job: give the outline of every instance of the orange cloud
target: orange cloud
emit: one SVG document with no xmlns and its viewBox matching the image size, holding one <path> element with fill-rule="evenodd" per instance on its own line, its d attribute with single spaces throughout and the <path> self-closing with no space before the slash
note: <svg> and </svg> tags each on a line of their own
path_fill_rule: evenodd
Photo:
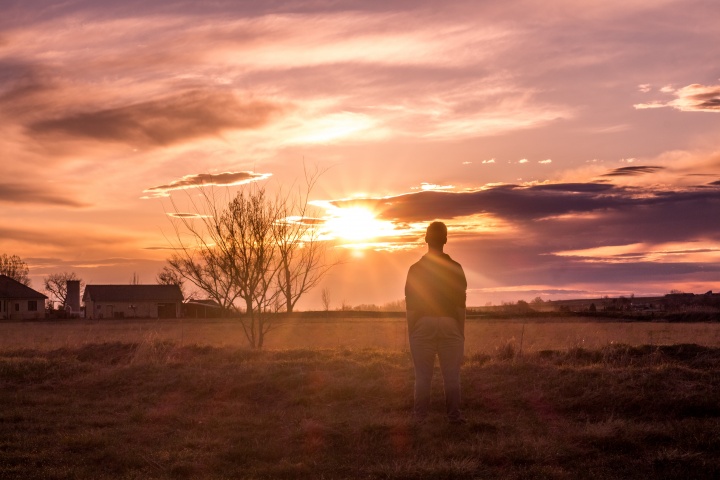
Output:
<svg viewBox="0 0 720 480">
<path fill-rule="evenodd" d="M 654 101 L 648 103 L 634 104 L 635 109 L 648 109 L 668 107 L 687 112 L 697 111 L 712 112 L 720 112 L 720 85 L 710 85 L 693 84 L 674 90 L 665 86 L 661 91 L 665 93 L 670 93 L 675 95 L 676 99 L 668 102 Z"/>
</svg>

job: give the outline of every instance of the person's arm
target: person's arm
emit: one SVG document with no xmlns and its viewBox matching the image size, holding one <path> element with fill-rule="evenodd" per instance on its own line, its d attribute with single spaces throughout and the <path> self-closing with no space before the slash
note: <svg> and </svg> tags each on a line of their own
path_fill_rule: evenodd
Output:
<svg viewBox="0 0 720 480">
<path fill-rule="evenodd" d="M 458 263 L 459 271 L 459 276 L 462 293 L 460 306 L 457 307 L 457 317 L 462 335 L 464 339 L 464 337 L 466 314 L 467 285 L 467 281 L 462 267 Z"/>
<path fill-rule="evenodd" d="M 408 328 L 408 333 L 411 334 L 414 330 L 420 317 L 420 313 L 414 310 L 406 310 L 406 316 Z"/>
<path fill-rule="evenodd" d="M 413 267 L 411 267 L 408 272 L 405 287 L 406 321 L 407 319 L 408 333 L 410 335 L 415 328 L 420 317 L 420 313 L 417 309 L 416 300 L 417 295 L 415 291 L 415 276 L 413 272 Z"/>
<path fill-rule="evenodd" d="M 466 312 L 466 308 L 464 307 L 459 307 L 455 310 L 457 311 L 456 316 L 457 319 L 459 324 L 461 333 L 464 339 L 465 336 L 464 333 L 465 328 Z"/>
</svg>

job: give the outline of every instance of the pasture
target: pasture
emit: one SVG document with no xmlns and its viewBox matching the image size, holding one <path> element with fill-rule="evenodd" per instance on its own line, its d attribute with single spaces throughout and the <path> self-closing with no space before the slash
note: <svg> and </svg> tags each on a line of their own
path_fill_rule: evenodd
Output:
<svg viewBox="0 0 720 480">
<path fill-rule="evenodd" d="M 238 325 L 231 321 L 136 321 L 36 323 L 0 323 L 0 479 L 315 479 L 319 478 L 400 479 L 452 478 L 469 479 L 648 479 L 720 478 L 720 353 L 717 324 L 658 324 L 483 322 L 468 322 L 468 351 L 463 369 L 463 402 L 467 425 L 451 426 L 444 421 L 441 383 L 436 372 L 430 421 L 417 425 L 411 419 L 413 373 L 404 341 L 404 323 L 401 319 L 319 320 L 286 322 L 273 332 L 264 351 L 247 350 Z"/>
<path fill-rule="evenodd" d="M 556 322 L 526 320 L 519 318 L 508 320 L 468 320 L 466 324 L 466 354 L 481 353 L 490 354 L 509 345 L 523 353 L 579 347 L 595 349 L 614 344 L 640 345 L 696 344 L 720 348 L 720 323 L 593 322 L 580 316 Z M 167 341 L 179 345 L 192 345 L 243 348 L 247 343 L 237 319 L 126 320 L 18 322 L 0 322 L 0 349 L 30 348 L 44 350 L 108 342 L 139 343 L 151 341 Z M 408 351 L 406 323 L 403 318 L 351 318 L 325 319 L 320 316 L 316 318 L 279 321 L 267 337 L 265 347 L 271 350 L 290 349 L 339 348 L 355 349 L 374 348 L 396 351 Z"/>
</svg>

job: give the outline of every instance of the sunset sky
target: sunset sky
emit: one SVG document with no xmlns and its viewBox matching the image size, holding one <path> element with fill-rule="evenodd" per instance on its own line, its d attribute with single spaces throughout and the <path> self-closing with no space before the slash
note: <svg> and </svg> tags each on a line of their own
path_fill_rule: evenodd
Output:
<svg viewBox="0 0 720 480">
<path fill-rule="evenodd" d="M 700 293 L 720 287 L 720 1 L 706 0 L 342 1 L 188 1 L 0 0 L 0 253 L 20 255 L 29 265 L 33 287 L 41 291 L 44 275 L 73 270 L 89 284 L 130 282 L 135 272 L 143 283 L 153 283 L 170 252 L 172 199 L 182 205 L 200 184 L 231 188 L 256 180 L 272 191 L 301 183 L 304 165 L 325 171 L 311 195 L 339 263 L 326 279 L 333 309 L 341 304 L 382 303 L 402 298 L 406 269 L 425 251 L 421 233 L 430 220 L 445 220 L 451 231 L 446 251 L 466 268 L 470 306 L 506 301 L 628 295 L 662 295 L 673 289 Z M 320 306 L 320 288 L 308 294 L 300 308 Z"/>
</svg>

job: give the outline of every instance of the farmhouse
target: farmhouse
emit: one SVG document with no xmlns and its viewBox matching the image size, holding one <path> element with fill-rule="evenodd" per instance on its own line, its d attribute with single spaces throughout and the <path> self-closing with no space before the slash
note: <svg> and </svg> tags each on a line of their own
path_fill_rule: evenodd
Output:
<svg viewBox="0 0 720 480">
<path fill-rule="evenodd" d="M 0 275 L 0 318 L 5 319 L 17 320 L 32 319 L 45 319 L 45 301 L 48 297 L 17 281 L 5 275 Z"/>
<path fill-rule="evenodd" d="M 122 318 L 176 318 L 180 315 L 183 298 L 180 288 L 176 285 L 86 285 L 83 297 L 86 318 L 95 319 Z"/>
</svg>

